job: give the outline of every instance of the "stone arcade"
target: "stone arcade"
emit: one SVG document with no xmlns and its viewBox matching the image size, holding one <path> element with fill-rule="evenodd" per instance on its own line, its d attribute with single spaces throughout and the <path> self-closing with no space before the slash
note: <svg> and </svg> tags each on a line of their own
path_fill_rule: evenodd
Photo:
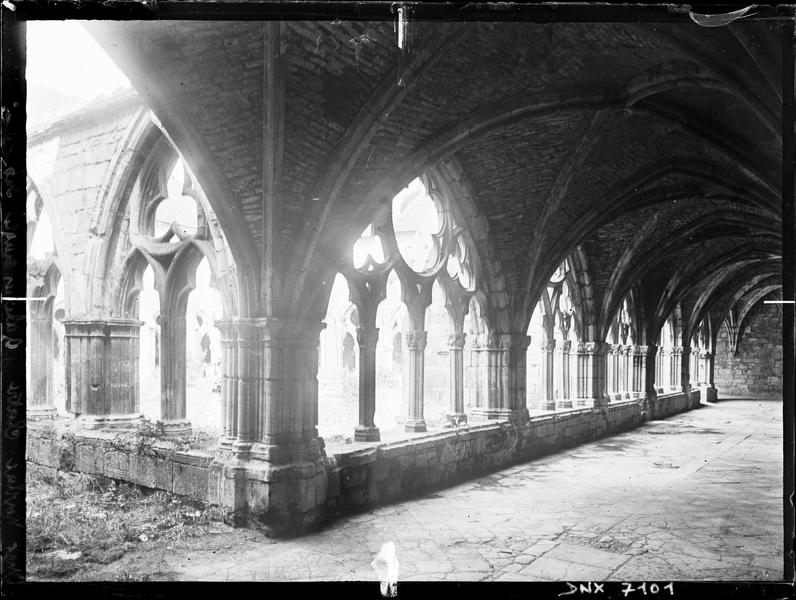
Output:
<svg viewBox="0 0 796 600">
<path fill-rule="evenodd" d="M 197 498 L 226 508 L 237 524 L 257 523 L 276 535 L 304 531 L 341 514 L 412 495 L 688 410 L 727 393 L 782 392 L 781 311 L 762 300 L 781 298 L 782 280 L 782 35 L 775 21 L 749 20 L 706 30 L 685 19 L 680 24 L 410 21 L 400 48 L 392 21 L 191 21 L 89 22 L 86 27 L 128 76 L 137 92 L 121 92 L 28 133 L 28 248 L 46 218 L 53 246 L 28 260 L 29 318 L 28 460 L 42 466 L 104 475 Z M 217 438 L 210 447 L 180 449 L 198 425 L 189 418 L 196 380 L 191 364 L 220 380 L 211 410 Z M 155 440 L 125 442 L 140 424 L 146 398 L 155 398 Z M 200 291 L 217 304 L 201 313 L 190 298 Z"/>
</svg>

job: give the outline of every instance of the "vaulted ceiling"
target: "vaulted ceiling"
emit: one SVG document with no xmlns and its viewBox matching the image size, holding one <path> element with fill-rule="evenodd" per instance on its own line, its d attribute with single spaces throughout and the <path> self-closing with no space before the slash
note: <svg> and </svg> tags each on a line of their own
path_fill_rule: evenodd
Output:
<svg viewBox="0 0 796 600">
<path fill-rule="evenodd" d="M 589 260 L 597 312 L 607 324 L 626 290 L 639 285 L 646 287 L 650 313 L 671 302 L 721 305 L 761 269 L 772 277 L 760 279 L 755 290 L 770 285 L 781 261 L 782 69 L 780 35 L 773 22 L 745 19 L 722 28 L 700 28 L 685 17 L 681 23 L 410 22 L 409 46 L 397 48 L 394 21 L 290 21 L 278 22 L 172 21 L 92 23 L 89 29 L 125 71 L 192 165 L 236 247 L 259 266 L 264 236 L 276 247 L 283 312 L 334 268 L 333 258 L 362 231 L 375 205 L 391 197 L 419 173 L 443 161 L 456 165 L 489 229 L 489 237 L 508 299 L 508 322 L 523 330 L 545 282 L 564 257 L 580 244 Z"/>
</svg>

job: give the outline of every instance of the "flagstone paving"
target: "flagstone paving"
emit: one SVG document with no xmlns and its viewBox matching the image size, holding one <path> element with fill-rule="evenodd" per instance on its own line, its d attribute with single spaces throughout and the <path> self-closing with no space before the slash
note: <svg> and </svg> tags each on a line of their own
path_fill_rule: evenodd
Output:
<svg viewBox="0 0 796 600">
<path fill-rule="evenodd" d="M 379 580 L 370 563 L 386 541 L 394 542 L 399 563 L 399 581 L 422 580 L 486 581 L 639 580 L 776 580 L 782 579 L 782 402 L 770 400 L 729 400 L 664 420 L 650 422 L 639 429 L 514 467 L 424 497 L 337 520 L 320 532 L 291 540 L 269 540 L 259 532 L 219 527 L 216 533 L 165 548 L 155 545 L 124 558 L 117 567 L 133 571 L 157 553 L 158 571 L 148 574 L 151 579 L 208 580 Z"/>
</svg>

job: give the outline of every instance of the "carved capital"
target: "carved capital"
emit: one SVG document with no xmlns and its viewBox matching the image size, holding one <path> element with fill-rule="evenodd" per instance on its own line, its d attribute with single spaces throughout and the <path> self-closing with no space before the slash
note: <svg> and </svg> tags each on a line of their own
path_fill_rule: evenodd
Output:
<svg viewBox="0 0 796 600">
<path fill-rule="evenodd" d="M 566 340 L 565 342 L 564 340 L 562 347 L 562 351 L 565 353 L 570 353 L 572 347 L 572 343 L 570 340 Z"/>
<path fill-rule="evenodd" d="M 462 333 L 452 335 L 448 337 L 448 343 L 449 349 L 460 349 L 464 348 L 466 340 L 466 334 Z"/>
<path fill-rule="evenodd" d="M 411 350 L 425 350 L 427 343 L 427 331 L 410 331 L 405 334 L 406 345 Z"/>
<path fill-rule="evenodd" d="M 580 342 L 578 345 L 578 353 L 584 355 L 607 355 L 611 345 L 601 342 Z"/>
<path fill-rule="evenodd" d="M 543 341 L 541 345 L 541 350 L 544 352 L 554 352 L 556 345 L 556 341 L 555 339 L 547 341 Z"/>
<path fill-rule="evenodd" d="M 500 347 L 503 349 L 510 349 L 527 350 L 528 345 L 530 344 L 531 339 L 528 335 L 508 334 L 502 334 L 500 337 Z"/>
<path fill-rule="evenodd" d="M 320 332 L 327 326 L 323 321 L 286 319 L 270 317 L 257 319 L 245 319 L 241 318 L 236 320 L 240 336 L 243 332 L 243 327 L 251 327 L 261 330 L 263 341 L 269 342 L 278 341 L 289 341 L 318 345 Z"/>
<path fill-rule="evenodd" d="M 473 347 L 477 350 L 486 350 L 499 348 L 499 337 L 495 334 L 490 333 L 488 334 L 478 334 L 473 340 Z"/>
</svg>

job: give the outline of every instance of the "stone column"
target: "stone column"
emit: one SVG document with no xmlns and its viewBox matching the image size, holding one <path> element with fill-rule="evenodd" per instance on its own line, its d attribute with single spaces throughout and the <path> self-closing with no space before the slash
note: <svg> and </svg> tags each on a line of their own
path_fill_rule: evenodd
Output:
<svg viewBox="0 0 796 600">
<path fill-rule="evenodd" d="M 379 330 L 374 327 L 358 327 L 357 332 L 357 339 L 359 347 L 359 422 L 355 429 L 354 437 L 355 441 L 380 441 L 380 433 L 374 422 L 376 406 L 376 349 Z"/>
<path fill-rule="evenodd" d="M 450 412 L 447 416 L 448 421 L 457 424 L 467 420 L 464 408 L 464 349 L 466 336 L 463 332 L 450 336 L 448 342 L 450 362 Z"/>
<path fill-rule="evenodd" d="M 321 445 L 317 432 L 318 398 L 318 348 L 320 332 L 324 325 L 321 321 L 312 321 L 266 318 L 256 320 L 260 343 L 257 347 L 258 373 L 249 372 L 250 381 L 256 381 L 254 400 L 255 407 L 248 410 L 255 422 L 252 435 L 258 440 L 252 451 L 252 455 L 274 464 L 301 463 L 313 463 L 321 457 Z M 238 439 L 244 441 L 250 434 L 241 428 L 242 421 L 239 417 Z M 239 411 L 244 411 L 245 400 L 241 398 Z"/>
<path fill-rule="evenodd" d="M 542 343 L 542 349 L 544 365 L 543 374 L 544 372 L 544 380 L 542 404 L 540 408 L 544 410 L 555 410 L 554 384 L 555 384 L 554 376 L 555 372 L 555 354 L 556 340 L 554 339 Z"/>
<path fill-rule="evenodd" d="M 56 416 L 56 409 L 54 405 L 53 362 L 53 338 L 51 304 L 48 300 L 48 307 L 39 313 L 32 310 L 28 322 L 28 351 L 30 359 L 29 370 L 29 376 L 30 386 L 26 411 L 28 419 L 52 418 Z"/>
<path fill-rule="evenodd" d="M 427 332 L 414 330 L 406 332 L 405 339 L 409 350 L 408 377 L 408 412 L 404 425 L 405 432 L 425 432 L 427 429 L 423 414 L 424 384 L 424 355 L 427 342 Z"/>
<path fill-rule="evenodd" d="M 186 328 L 185 317 L 172 313 L 166 313 L 159 316 L 158 320 L 161 330 L 161 418 L 162 434 L 166 437 L 177 437 L 191 434 L 191 424 L 187 418 L 186 395 Z"/>
<path fill-rule="evenodd" d="M 671 357 L 672 370 L 671 387 L 678 392 L 682 385 L 683 349 L 682 347 L 673 347 Z"/>
<path fill-rule="evenodd" d="M 620 345 L 610 345 L 608 357 L 607 394 L 611 400 L 622 400 L 621 388 L 622 370 L 622 358 L 623 347 Z"/>
<path fill-rule="evenodd" d="M 711 402 L 715 402 L 718 400 L 717 395 L 717 389 L 714 382 L 715 352 L 707 352 L 707 371 L 708 375 L 707 380 L 708 386 L 706 392 L 706 401 Z"/>
<path fill-rule="evenodd" d="M 570 363 L 572 344 L 571 340 L 565 340 L 562 345 L 562 398 L 556 402 L 556 408 L 570 408 L 573 406 L 572 401 L 572 392 L 570 382 Z"/>
<path fill-rule="evenodd" d="M 700 385 L 705 386 L 709 385 L 709 359 L 710 353 L 704 350 L 699 353 L 699 360 L 700 364 L 699 369 L 700 373 L 699 382 Z"/>
<path fill-rule="evenodd" d="M 578 406 L 604 407 L 610 400 L 607 391 L 608 355 L 611 345 L 601 342 L 581 342 L 578 346 L 578 356 L 583 375 L 583 384 L 582 395 L 577 401 Z"/>
<path fill-rule="evenodd" d="M 658 393 L 666 393 L 670 384 L 671 374 L 671 348 L 661 347 L 658 352 L 658 369 L 659 374 L 658 381 Z"/>
<path fill-rule="evenodd" d="M 482 381 L 486 382 L 485 391 L 485 404 L 472 410 L 473 418 L 481 420 L 504 419 L 527 421 L 528 414 L 526 403 L 526 376 L 527 350 L 530 340 L 529 336 L 517 334 L 493 334 L 488 337 L 484 355 L 487 359 L 481 372 Z"/>
<path fill-rule="evenodd" d="M 470 413 L 475 418 L 483 414 L 489 404 L 488 398 L 497 384 L 494 380 L 495 372 L 494 368 L 489 368 L 496 363 L 495 355 L 499 347 L 499 342 L 494 334 L 479 334 L 473 337 L 473 348 L 471 354 L 471 363 L 469 383 Z"/>
<path fill-rule="evenodd" d="M 74 319 L 64 322 L 66 350 L 67 408 L 78 417 L 80 424 L 88 428 L 110 428 L 135 426 L 141 419 L 138 391 L 139 332 L 142 321 L 127 319 Z"/>
<path fill-rule="evenodd" d="M 697 348 L 689 347 L 689 381 L 691 389 L 696 388 L 700 385 L 699 353 Z"/>
<path fill-rule="evenodd" d="M 238 406 L 237 383 L 238 355 L 237 332 L 234 320 L 229 319 L 214 323 L 221 333 L 222 361 L 221 417 L 222 429 L 222 436 L 220 443 L 226 446 L 230 446 L 237 436 L 237 410 Z"/>
<path fill-rule="evenodd" d="M 634 356 L 634 378 L 633 395 L 636 399 L 646 394 L 646 379 L 648 346 L 633 346 Z"/>
<path fill-rule="evenodd" d="M 622 391 L 625 398 L 627 399 L 631 398 L 632 392 L 632 373 L 633 347 L 629 345 L 624 347 L 623 360 L 623 387 Z"/>
<path fill-rule="evenodd" d="M 646 373 L 643 381 L 644 389 L 644 402 L 643 406 L 648 418 L 655 418 L 657 401 L 659 388 L 656 381 L 659 377 L 657 369 L 662 363 L 660 355 L 662 354 L 657 346 L 651 344 L 646 346 Z"/>
</svg>

